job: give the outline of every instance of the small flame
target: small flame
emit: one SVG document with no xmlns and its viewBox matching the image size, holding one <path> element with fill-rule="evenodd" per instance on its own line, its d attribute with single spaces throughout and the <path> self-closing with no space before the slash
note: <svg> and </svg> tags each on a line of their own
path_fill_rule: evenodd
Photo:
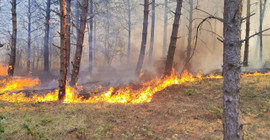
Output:
<svg viewBox="0 0 270 140">
<path fill-rule="evenodd" d="M 0 64 L 0 76 L 7 75 L 8 75 L 8 66 L 6 65 Z"/>
<path fill-rule="evenodd" d="M 242 75 L 242 77 L 246 77 L 257 76 L 265 76 L 270 75 L 270 72 L 264 73 L 254 72 L 256 73 L 247 73 Z"/>
</svg>

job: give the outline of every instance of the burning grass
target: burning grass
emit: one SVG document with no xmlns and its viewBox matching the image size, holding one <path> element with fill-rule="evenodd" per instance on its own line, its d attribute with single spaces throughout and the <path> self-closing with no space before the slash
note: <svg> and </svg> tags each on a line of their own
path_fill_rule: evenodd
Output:
<svg viewBox="0 0 270 140">
<path fill-rule="evenodd" d="M 220 130 L 222 129 L 222 80 L 218 79 L 205 79 L 199 81 L 182 83 L 181 85 L 174 85 L 157 92 L 149 103 L 135 104 L 112 104 L 103 102 L 91 104 L 63 104 L 58 102 L 38 103 L 12 103 L 0 101 L 1 127 L 5 130 L 0 133 L 3 139 L 68 139 L 72 140 L 77 139 L 168 139 L 222 139 L 222 134 Z M 269 139 L 270 119 L 270 114 L 269 110 L 270 106 L 270 85 L 269 76 L 244 77 L 242 80 L 242 87 L 241 96 L 243 123 L 245 124 L 243 128 L 245 139 Z"/>
<path fill-rule="evenodd" d="M 112 87 L 107 91 L 101 94 L 96 96 L 90 97 L 86 99 L 79 95 L 80 90 L 76 90 L 68 85 L 66 95 L 63 102 L 66 103 L 94 103 L 103 102 L 112 103 L 135 104 L 150 102 L 152 99 L 154 94 L 170 86 L 174 85 L 178 85 L 182 84 L 186 82 L 193 82 L 198 80 L 207 79 L 219 79 L 223 77 L 219 76 L 215 76 L 211 75 L 207 77 L 203 77 L 199 74 L 195 77 L 191 74 L 185 71 L 179 79 L 177 74 L 173 74 L 170 76 L 165 78 L 155 79 L 148 82 L 142 84 L 141 88 L 137 90 L 133 90 L 131 87 L 127 86 L 127 87 L 116 90 Z M 11 102 L 43 102 L 56 101 L 58 98 L 58 90 L 54 91 L 42 96 L 37 94 L 32 97 L 28 97 L 23 93 L 15 94 L 11 94 L 7 92 L 3 95 L 0 96 L 0 100 Z M 9 82 L 12 84 L 6 84 L 6 87 L 3 87 L 0 91 L 4 92 L 7 91 L 11 91 L 11 89 L 18 88 L 18 85 L 24 85 L 20 82 L 16 82 Z M 28 86 L 31 87 L 37 84 L 36 82 L 31 82 L 33 83 L 28 83 Z"/>
</svg>

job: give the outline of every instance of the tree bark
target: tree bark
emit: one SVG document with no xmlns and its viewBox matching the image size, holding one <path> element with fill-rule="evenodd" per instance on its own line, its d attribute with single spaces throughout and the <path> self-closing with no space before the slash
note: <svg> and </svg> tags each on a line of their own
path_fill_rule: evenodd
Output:
<svg viewBox="0 0 270 140">
<path fill-rule="evenodd" d="M 128 0 L 128 42 L 127 57 L 127 63 L 131 62 L 130 61 L 130 56 L 131 42 L 131 13 L 130 0 Z"/>
<path fill-rule="evenodd" d="M 76 51 L 74 59 L 73 69 L 71 77 L 70 85 L 73 86 L 77 83 L 78 79 L 78 78 L 80 67 L 82 52 L 84 39 L 85 29 L 87 20 L 88 10 L 88 0 L 83 0 L 83 2 L 81 6 L 80 24 L 80 25 L 78 38 L 77 36 L 77 42 Z"/>
<path fill-rule="evenodd" d="M 8 70 L 8 74 L 9 76 L 13 76 L 14 74 L 16 59 L 16 48 L 17 32 L 17 21 L 16 4 L 16 0 L 12 0 L 11 4 L 12 6 L 11 13 L 12 11 L 12 23 L 13 29 L 11 37 L 11 50 L 9 64 Z"/>
<path fill-rule="evenodd" d="M 93 17 L 94 19 L 93 14 L 94 14 L 93 11 L 93 0 L 90 0 L 90 18 L 89 22 L 90 26 L 90 29 L 88 37 L 90 38 L 88 38 L 89 46 L 89 72 L 92 73 L 93 67 Z"/>
<path fill-rule="evenodd" d="M 241 20 L 242 4 L 242 0 L 224 0 L 224 25 L 223 29 L 224 41 L 223 76 L 224 76 L 223 93 L 224 93 L 223 100 L 223 122 L 224 136 L 224 140 L 238 140 L 242 139 L 242 124 L 241 120 L 240 101 L 240 86 L 241 64 Z"/>
<path fill-rule="evenodd" d="M 162 57 L 165 57 L 166 56 L 167 48 L 167 32 L 168 28 L 167 30 L 168 24 L 168 0 L 164 0 L 164 26 L 163 41 L 163 46 L 162 53 Z"/>
<path fill-rule="evenodd" d="M 60 2 L 60 25 L 61 23 L 60 30 L 60 34 L 61 38 L 60 47 L 61 48 L 60 53 L 60 71 L 59 88 L 59 100 L 63 100 L 65 96 L 66 92 L 66 88 L 67 70 L 67 26 L 66 21 L 67 23 L 66 6 L 66 0 L 59 0 Z"/>
<path fill-rule="evenodd" d="M 144 59 L 146 46 L 147 40 L 147 34 L 148 22 L 149 6 L 149 0 L 144 0 L 144 15 L 143 28 L 142 37 L 141 48 L 139 58 L 137 64 L 136 70 L 136 74 L 139 75 L 142 68 L 143 63 Z"/>
<path fill-rule="evenodd" d="M 152 19 L 151 23 L 152 21 L 151 30 L 151 37 L 150 41 L 149 56 L 149 63 L 152 63 L 153 51 L 154 42 L 155 32 L 155 0 L 152 0 Z"/>
<path fill-rule="evenodd" d="M 47 4 L 46 15 L 45 20 L 46 18 L 45 25 L 45 30 L 44 45 L 44 70 L 45 72 L 49 72 L 49 42 L 50 26 L 50 12 L 51 4 L 51 0 L 47 0 Z"/>
<path fill-rule="evenodd" d="M 28 38 L 27 45 L 28 43 L 27 52 L 27 71 L 29 75 L 30 72 L 30 61 L 31 47 L 31 0 L 28 0 Z"/>
<path fill-rule="evenodd" d="M 71 10 L 71 0 L 66 0 L 67 17 L 67 67 L 69 72 L 70 66 L 70 55 L 71 51 L 70 53 L 71 47 L 71 13 L 72 15 Z"/>
<path fill-rule="evenodd" d="M 169 48 L 166 62 L 164 75 L 167 76 L 169 76 L 171 74 L 172 70 L 174 57 L 176 46 L 177 41 L 178 37 L 179 24 L 181 15 L 181 12 L 183 0 L 177 0 L 177 6 L 176 8 L 174 21 L 173 26 L 171 38 Z"/>
<path fill-rule="evenodd" d="M 248 66 L 248 62 L 249 50 L 249 44 L 250 28 L 250 0 L 247 0 L 247 12 L 246 17 L 247 15 L 246 24 L 246 29 L 245 44 L 244 57 L 243 66 L 246 66 L 244 67 Z"/>
<path fill-rule="evenodd" d="M 191 50 L 192 37 L 192 33 L 193 19 L 193 0 L 189 0 L 189 7 L 190 5 L 189 11 L 190 9 L 189 14 L 189 25 L 188 32 L 189 30 L 188 37 L 188 41 L 187 52 L 187 56 L 186 61 L 188 62 L 190 60 Z"/>
</svg>

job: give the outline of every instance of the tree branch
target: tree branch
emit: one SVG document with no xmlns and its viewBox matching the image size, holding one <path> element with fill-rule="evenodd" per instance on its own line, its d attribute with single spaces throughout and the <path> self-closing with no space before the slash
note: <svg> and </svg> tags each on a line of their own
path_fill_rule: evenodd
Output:
<svg viewBox="0 0 270 140">
<path fill-rule="evenodd" d="M 252 35 L 245 39 L 240 41 L 242 43 L 257 35 L 258 35 L 266 31 L 270 30 L 270 28 L 268 28 L 260 32 L 258 32 Z"/>
</svg>

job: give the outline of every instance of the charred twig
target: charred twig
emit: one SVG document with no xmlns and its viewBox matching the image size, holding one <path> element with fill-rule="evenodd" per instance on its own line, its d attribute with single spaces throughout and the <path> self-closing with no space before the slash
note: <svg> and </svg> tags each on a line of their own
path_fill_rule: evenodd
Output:
<svg viewBox="0 0 270 140">
<path fill-rule="evenodd" d="M 78 130 L 78 128 L 74 128 L 68 131 L 66 132 L 69 134 L 74 132 Z"/>
<path fill-rule="evenodd" d="M 53 43 L 52 44 L 53 46 L 59 49 L 60 49 L 62 48 L 58 46 Z"/>
<path fill-rule="evenodd" d="M 194 55 L 195 53 L 195 51 L 197 47 L 199 35 L 199 31 L 204 22 L 205 22 L 209 19 L 216 19 L 221 22 L 223 22 L 223 19 L 215 17 L 215 16 L 210 15 L 210 16 L 207 17 L 202 20 L 197 27 L 196 31 L 195 42 L 194 48 L 192 53 L 190 57 L 190 59 L 189 57 L 185 64 L 180 74 L 182 74 L 186 68 L 186 66 L 187 66 Z"/>
<path fill-rule="evenodd" d="M 250 18 L 250 17 L 255 15 L 255 13 L 250 14 L 249 16 L 242 18 L 241 17 L 241 21 L 245 20 L 249 18 Z"/>
<path fill-rule="evenodd" d="M 215 16 L 203 10 L 198 8 L 197 6 L 195 9 L 204 13 L 210 16 L 209 17 L 206 17 L 210 19 L 213 18 L 211 19 L 215 19 L 221 22 L 223 22 L 225 21 L 221 18 Z M 211 17 L 211 18 L 210 18 L 210 17 Z"/>
<path fill-rule="evenodd" d="M 257 35 L 258 35 L 266 31 L 270 30 L 270 28 L 268 28 L 264 30 L 254 34 L 245 39 L 240 41 L 242 43 Z"/>
</svg>

